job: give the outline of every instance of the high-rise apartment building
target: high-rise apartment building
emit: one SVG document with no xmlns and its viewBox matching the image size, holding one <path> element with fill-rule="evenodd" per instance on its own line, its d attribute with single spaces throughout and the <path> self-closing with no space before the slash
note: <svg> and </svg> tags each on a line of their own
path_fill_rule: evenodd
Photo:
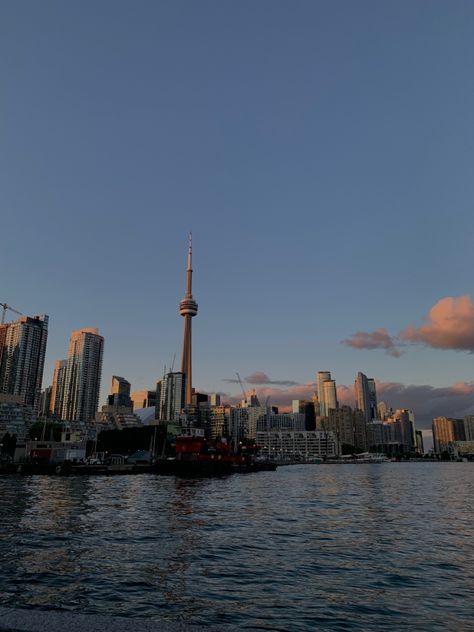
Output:
<svg viewBox="0 0 474 632">
<path fill-rule="evenodd" d="M 211 405 L 210 410 L 210 438 L 215 439 L 219 437 L 227 436 L 229 433 L 229 422 L 231 414 L 231 407 L 227 405 L 222 405 L 218 404 L 216 405 Z"/>
<path fill-rule="evenodd" d="M 432 426 L 434 449 L 435 453 L 441 453 L 447 451 L 450 443 L 457 441 L 465 441 L 466 437 L 464 420 L 460 419 L 454 419 L 440 416 L 433 419 Z"/>
<path fill-rule="evenodd" d="M 161 421 L 177 421 L 185 405 L 186 389 L 186 375 L 182 372 L 170 372 L 164 376 L 160 382 L 160 389 L 159 387 L 160 399 L 159 406 L 156 417 Z"/>
<path fill-rule="evenodd" d="M 62 418 L 61 417 L 64 400 L 65 379 L 66 375 L 67 360 L 56 360 L 54 371 L 51 397 L 50 404 L 50 415 L 58 419 Z"/>
<path fill-rule="evenodd" d="M 464 417 L 464 424 L 465 440 L 468 441 L 474 441 L 474 415 L 468 415 Z"/>
<path fill-rule="evenodd" d="M 115 407 L 124 407 L 132 409 L 133 406 L 130 394 L 131 385 L 125 378 L 117 376 L 112 376 L 111 390 L 107 400 L 107 405 Z"/>
<path fill-rule="evenodd" d="M 292 413 L 301 413 L 305 415 L 305 430 L 310 431 L 315 430 L 316 426 L 315 409 L 314 402 L 310 400 L 292 400 Z"/>
<path fill-rule="evenodd" d="M 38 416 L 43 419 L 50 416 L 50 407 L 52 392 L 52 386 L 47 387 L 41 391 L 39 399 L 38 408 Z"/>
<path fill-rule="evenodd" d="M 318 371 L 316 378 L 316 390 L 318 399 L 319 407 L 319 416 L 327 416 L 328 410 L 325 399 L 324 382 L 331 380 L 331 373 L 328 371 Z"/>
<path fill-rule="evenodd" d="M 354 386 L 355 386 L 356 408 L 362 411 L 366 420 L 367 421 L 371 421 L 377 418 L 378 414 L 377 407 L 376 389 L 375 380 L 371 378 L 367 378 L 367 376 L 360 371 L 357 375 Z"/>
<path fill-rule="evenodd" d="M 68 421 L 89 421 L 94 419 L 98 408 L 102 366 L 104 340 L 97 328 L 84 328 L 71 333 L 65 376 L 64 397 L 61 418 Z"/>
<path fill-rule="evenodd" d="M 133 410 L 135 410 L 152 407 L 156 406 L 159 401 L 159 397 L 156 390 L 143 389 L 143 390 L 131 392 L 130 397 L 132 404 Z"/>
<path fill-rule="evenodd" d="M 36 411 L 38 408 L 42 382 L 48 330 L 48 315 L 40 316 L 22 316 L 14 322 L 6 324 L 0 326 L 0 393 L 18 396 L 22 404 L 30 406 Z"/>
<path fill-rule="evenodd" d="M 209 402 L 211 406 L 217 406 L 217 407 L 221 406 L 221 397 L 219 393 L 210 393 L 209 396 Z"/>
<path fill-rule="evenodd" d="M 330 410 L 333 410 L 338 408 L 337 392 L 336 388 L 336 384 L 335 380 L 329 379 L 331 380 L 325 380 L 323 384 L 324 401 L 325 405 L 326 415 L 328 415 Z"/>
</svg>

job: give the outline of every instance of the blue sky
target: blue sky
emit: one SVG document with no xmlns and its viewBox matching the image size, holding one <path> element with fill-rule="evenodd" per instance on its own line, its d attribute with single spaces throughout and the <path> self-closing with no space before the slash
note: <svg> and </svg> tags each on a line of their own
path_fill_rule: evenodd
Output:
<svg viewBox="0 0 474 632">
<path fill-rule="evenodd" d="M 194 322 L 194 375 L 197 388 L 238 392 L 222 379 L 264 370 L 273 380 L 312 381 L 315 371 L 330 368 L 339 384 L 351 384 L 358 369 L 385 382 L 442 387 L 472 379 L 472 354 L 411 345 L 399 359 L 377 350 L 356 350 L 340 344 L 353 333 L 383 327 L 395 335 L 409 324 L 420 325 L 431 307 L 442 297 L 472 295 L 474 112 L 474 4 L 462 1 L 368 2 L 267 1 L 71 2 L 4 1 L 0 9 L 0 112 L 1 270 L 0 299 L 27 313 L 48 313 L 51 319 L 45 382 L 50 381 L 55 358 L 65 357 L 71 329 L 98 326 L 106 341 L 103 379 L 106 390 L 113 373 L 129 378 L 134 389 L 151 387 L 176 352 L 179 365 L 183 324 L 176 309 L 184 292 L 187 231 L 194 234 L 195 294 L 200 310 Z"/>
</svg>

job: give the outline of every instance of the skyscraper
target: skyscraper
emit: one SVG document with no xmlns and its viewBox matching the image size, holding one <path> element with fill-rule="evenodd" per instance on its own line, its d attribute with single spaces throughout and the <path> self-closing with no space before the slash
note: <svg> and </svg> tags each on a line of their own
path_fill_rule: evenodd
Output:
<svg viewBox="0 0 474 632">
<path fill-rule="evenodd" d="M 107 406 L 124 407 L 132 409 L 133 406 L 130 394 L 131 385 L 125 378 L 117 376 L 112 376 L 111 390 L 107 400 Z"/>
<path fill-rule="evenodd" d="M 160 382 L 160 398 L 158 413 L 155 417 L 161 421 L 177 421 L 181 412 L 184 407 L 184 403 L 186 391 L 186 375 L 182 372 L 171 372 L 163 376 Z"/>
<path fill-rule="evenodd" d="M 198 306 L 192 295 L 192 238 L 190 233 L 189 240 L 189 244 L 187 266 L 187 274 L 186 293 L 184 298 L 181 302 L 179 307 L 180 315 L 184 317 L 184 329 L 183 346 L 182 365 L 181 372 L 186 376 L 185 405 L 189 407 L 192 403 L 192 318 L 197 315 L 198 310 Z"/>
<path fill-rule="evenodd" d="M 358 372 L 355 382 L 355 388 L 356 408 L 362 411 L 366 420 L 369 421 L 376 419 L 378 414 L 377 407 L 376 387 L 375 380 L 371 378 L 367 378 L 367 376 L 361 372 Z"/>
<path fill-rule="evenodd" d="M 98 408 L 101 376 L 104 339 L 100 336 L 97 328 L 84 328 L 71 333 L 65 376 L 64 398 L 61 418 L 68 421 L 88 421 L 94 419 Z"/>
<path fill-rule="evenodd" d="M 333 410 L 338 408 L 337 393 L 336 388 L 336 384 L 335 380 L 329 379 L 331 380 L 325 380 L 323 384 L 324 400 L 325 404 L 326 414 L 327 416 L 329 414 L 329 410 Z"/>
<path fill-rule="evenodd" d="M 64 394 L 67 360 L 56 360 L 53 377 L 52 391 L 50 403 L 50 414 L 59 419 L 61 418 L 62 410 L 64 399 Z"/>
<path fill-rule="evenodd" d="M 319 412 L 320 416 L 327 416 L 328 410 L 325 400 L 324 387 L 324 382 L 331 379 L 331 373 L 328 371 L 318 371 L 316 378 L 316 386 L 317 394 L 319 405 Z"/>
<path fill-rule="evenodd" d="M 48 315 L 30 317 L 22 316 L 15 322 L 0 326 L 0 393 L 18 396 L 22 404 L 30 406 L 37 411 L 41 390 L 48 330 Z"/>
</svg>

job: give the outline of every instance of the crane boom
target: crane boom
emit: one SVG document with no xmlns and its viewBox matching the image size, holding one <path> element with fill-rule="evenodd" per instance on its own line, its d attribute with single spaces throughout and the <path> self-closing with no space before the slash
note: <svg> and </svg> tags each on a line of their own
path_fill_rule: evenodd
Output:
<svg viewBox="0 0 474 632">
<path fill-rule="evenodd" d="M 6 303 L 0 303 L 0 307 L 4 308 L 3 309 L 1 321 L 1 325 L 5 323 L 6 314 L 7 310 L 8 310 L 15 313 L 19 315 L 23 314 L 19 311 L 15 309 Z"/>
<path fill-rule="evenodd" d="M 237 377 L 244 397 L 244 401 L 247 402 L 247 398 L 246 393 L 244 389 L 242 381 L 238 372 L 236 372 Z"/>
</svg>

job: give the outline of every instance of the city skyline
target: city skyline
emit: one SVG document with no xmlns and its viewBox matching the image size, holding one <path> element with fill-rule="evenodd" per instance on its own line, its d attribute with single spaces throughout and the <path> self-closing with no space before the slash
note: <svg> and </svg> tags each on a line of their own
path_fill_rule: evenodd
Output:
<svg viewBox="0 0 474 632">
<path fill-rule="evenodd" d="M 469 259 L 474 188 L 469 173 L 474 136 L 471 113 L 474 97 L 471 81 L 473 6 L 433 2 L 427 20 L 424 6 L 387 5 L 381 10 L 372 1 L 346 5 L 343 15 L 334 5 L 302 2 L 296 10 L 279 3 L 217 7 L 205 1 L 183 13 L 173 5 L 145 3 L 139 15 L 122 6 L 95 14 L 93 29 L 88 13 L 71 6 L 29 5 L 30 19 L 13 3 L 4 9 L 8 32 L 2 37 L 0 63 L 7 93 L 0 175 L 5 212 L 1 231 L 18 239 L 5 239 L 0 256 L 4 270 L 0 299 L 26 314 L 46 313 L 51 316 L 43 386 L 51 384 L 55 359 L 65 357 L 70 331 L 84 327 L 99 327 L 105 339 L 102 403 L 112 374 L 124 375 L 136 390 L 151 388 L 181 348 L 182 330 L 174 306 L 181 300 L 183 235 L 193 228 L 199 274 L 194 287 L 202 310 L 195 324 L 194 383 L 198 390 L 239 394 L 229 383 L 236 373 L 261 380 L 256 386 L 276 400 L 305 397 L 318 370 L 330 369 L 339 386 L 338 399 L 346 402 L 358 371 L 378 379 L 378 399 L 413 408 L 427 429 L 431 416 L 471 413 L 474 396 L 472 357 L 474 323 Z M 456 336 L 443 326 L 454 321 Z"/>
</svg>

